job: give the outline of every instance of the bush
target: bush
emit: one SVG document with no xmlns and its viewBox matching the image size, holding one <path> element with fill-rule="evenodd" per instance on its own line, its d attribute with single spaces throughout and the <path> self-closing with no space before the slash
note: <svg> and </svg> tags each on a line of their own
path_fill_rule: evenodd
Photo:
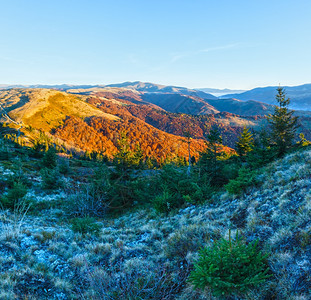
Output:
<svg viewBox="0 0 311 300">
<path fill-rule="evenodd" d="M 105 195 L 93 185 L 85 185 L 80 191 L 74 194 L 70 195 L 65 203 L 65 210 L 68 215 L 74 217 L 96 217 L 103 216 L 107 212 L 108 208 L 107 200 Z"/>
<path fill-rule="evenodd" d="M 101 226 L 98 224 L 94 222 L 96 222 L 94 218 L 86 217 L 84 218 L 75 218 L 71 220 L 72 228 L 72 229 L 74 232 L 78 232 L 84 234 L 89 233 L 93 233 L 98 234 L 100 230 Z"/>
<path fill-rule="evenodd" d="M 56 150 L 53 148 L 49 148 L 47 152 L 44 155 L 42 159 L 42 166 L 51 169 L 56 167 L 57 163 L 57 159 Z"/>
<path fill-rule="evenodd" d="M 10 154 L 8 150 L 9 149 L 5 149 L 3 148 L 4 149 L 0 149 L 0 161 L 9 160 L 10 156 Z"/>
<path fill-rule="evenodd" d="M 56 169 L 51 169 L 45 168 L 41 170 L 42 184 L 42 188 L 45 189 L 54 189 L 59 188 L 63 186 L 63 183 L 60 177 L 60 174 L 58 170 Z"/>
<path fill-rule="evenodd" d="M 31 186 L 31 183 L 28 178 L 25 174 L 23 170 L 23 166 L 22 162 L 20 158 L 16 159 L 18 160 L 14 160 L 14 162 L 12 166 L 12 169 L 14 173 L 9 175 L 6 179 L 6 182 L 9 188 L 13 188 L 14 186 L 14 184 L 19 183 L 23 184 L 25 186 Z"/>
<path fill-rule="evenodd" d="M 181 228 L 181 229 L 174 232 L 167 238 L 167 242 L 163 248 L 165 254 L 168 258 L 173 259 L 179 258 L 184 260 L 189 252 L 197 252 L 201 248 L 211 239 L 219 238 L 220 236 L 218 232 L 214 231 L 207 227 L 203 226 L 201 225 L 188 225 Z"/>
<path fill-rule="evenodd" d="M 22 198 L 26 195 L 27 191 L 27 190 L 26 186 L 21 183 L 14 183 L 13 188 L 9 190 L 9 191 L 7 195 L 2 197 L 1 200 L 1 202 L 4 208 L 7 208 L 14 209 L 14 208 Z"/>
<path fill-rule="evenodd" d="M 185 169 L 177 168 L 173 166 L 165 166 L 163 169 L 155 179 L 152 185 L 156 188 L 151 194 L 155 195 L 152 202 L 156 210 L 160 212 L 168 212 L 173 209 L 182 207 L 186 203 L 198 204 L 203 202 L 213 193 L 213 189 L 210 185 L 203 181 L 198 180 L 195 175 L 187 177 Z"/>
<path fill-rule="evenodd" d="M 69 160 L 67 159 L 61 159 L 58 166 L 59 172 L 64 175 L 68 174 L 70 171 Z"/>
<path fill-rule="evenodd" d="M 256 286 L 264 282 L 264 281 L 271 276 L 267 274 L 269 270 L 266 261 L 267 255 L 263 255 L 257 248 L 258 241 L 248 244 L 247 244 L 239 237 L 237 232 L 235 240 L 231 239 L 231 233 L 229 230 L 229 240 L 222 239 L 210 247 L 206 247 L 199 252 L 199 260 L 195 263 L 194 268 L 189 277 L 189 281 L 197 288 L 204 289 L 207 287 L 211 288 L 212 292 L 215 296 L 221 296 L 233 294 L 239 294 L 247 292 L 251 287 Z"/>
<path fill-rule="evenodd" d="M 176 299 L 176 295 L 184 288 L 185 283 L 188 273 L 188 265 L 185 261 L 182 268 L 167 265 L 163 265 L 143 258 L 132 258 L 127 260 L 123 263 L 122 259 L 113 264 L 109 263 L 104 266 L 95 267 L 91 266 L 81 273 L 82 280 L 86 279 L 83 288 L 85 291 L 83 299 L 91 299 L 95 300 L 110 299 Z"/>
<path fill-rule="evenodd" d="M 16 171 L 15 170 L 14 174 L 9 175 L 6 180 L 8 187 L 13 188 L 14 186 L 14 184 L 18 184 L 18 183 L 28 187 L 31 186 L 31 182 L 29 181 L 27 177 L 21 169 L 20 169 Z"/>
<path fill-rule="evenodd" d="M 174 195 L 166 191 L 164 191 L 159 195 L 158 195 L 154 198 L 153 205 L 156 210 L 157 211 L 161 213 L 168 213 L 172 209 L 177 207 L 176 198 Z"/>
<path fill-rule="evenodd" d="M 256 172 L 246 168 L 242 168 L 239 170 L 239 174 L 237 178 L 235 179 L 230 180 L 228 184 L 224 186 L 228 192 L 232 194 L 239 194 L 243 191 L 248 187 L 256 184 L 257 182 L 256 177 L 257 173 Z"/>
</svg>

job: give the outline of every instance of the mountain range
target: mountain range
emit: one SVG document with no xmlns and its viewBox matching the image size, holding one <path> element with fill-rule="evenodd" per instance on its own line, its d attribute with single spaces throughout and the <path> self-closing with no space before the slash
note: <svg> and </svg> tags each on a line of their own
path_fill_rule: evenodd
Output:
<svg viewBox="0 0 311 300">
<path fill-rule="evenodd" d="M 285 86 L 284 88 L 287 95 L 291 101 L 290 108 L 297 110 L 304 110 L 311 111 L 311 84 L 306 84 L 298 86 Z M 245 101 L 250 100 L 254 100 L 263 102 L 269 104 L 276 104 L 275 98 L 277 91 L 277 86 L 272 86 L 270 87 L 261 87 L 257 88 L 241 93 L 227 94 L 220 97 L 221 98 L 234 98 Z"/>
<path fill-rule="evenodd" d="M 260 87 L 252 89 L 248 91 L 224 89 L 203 88 L 195 89 L 189 89 L 184 87 L 170 86 L 145 82 L 136 81 L 134 82 L 127 82 L 115 84 L 103 85 L 71 85 L 67 84 L 55 85 L 12 85 L 0 84 L 0 90 L 15 88 L 42 88 L 73 92 L 74 93 L 86 93 L 86 91 L 92 92 L 107 91 L 107 89 L 117 90 L 115 89 L 123 89 L 130 90 L 138 94 L 142 94 L 144 99 L 151 102 L 160 102 L 167 108 L 163 102 L 170 102 L 171 109 L 176 109 L 172 112 L 178 112 L 198 114 L 211 113 L 218 110 L 209 106 L 211 103 L 207 100 L 226 99 L 232 99 L 224 103 L 230 104 L 231 110 L 234 102 L 235 107 L 240 106 L 242 101 L 253 101 L 244 107 L 250 107 L 254 105 L 258 106 L 259 104 L 254 102 L 262 102 L 261 106 L 265 104 L 276 105 L 275 97 L 277 86 Z M 297 110 L 311 111 L 311 83 L 297 86 L 284 86 L 287 95 L 291 101 L 290 108 Z M 184 107 L 181 102 L 185 102 L 185 96 L 191 98 L 186 101 L 194 102 L 188 107 Z M 269 109 L 263 107 L 259 110 L 255 109 L 261 115 L 266 114 Z M 155 94 L 166 95 L 166 100 L 161 99 L 156 101 L 157 96 Z M 240 114 L 242 109 L 236 108 L 230 112 Z M 182 96 L 175 99 L 167 95 L 181 95 Z M 250 110 L 243 108 L 242 111 L 248 115 Z M 236 102 L 233 100 L 241 100 Z M 207 105 L 203 105 L 204 101 Z M 190 111 L 194 108 L 194 111 Z"/>
<path fill-rule="evenodd" d="M 139 82 L 126 82 L 121 84 L 105 85 L 82 85 L 38 86 L 22 88 L 3 86 L 0 92 L 0 108 L 2 116 L 1 122 L 11 127 L 21 131 L 26 143 L 40 136 L 40 131 L 45 134 L 55 143 L 63 145 L 67 149 L 75 149 L 75 151 L 104 152 L 109 157 L 113 157 L 118 150 L 118 141 L 123 132 L 127 132 L 132 150 L 139 144 L 144 155 L 153 157 L 158 160 L 180 157 L 187 157 L 187 141 L 184 134 L 188 131 L 193 139 L 191 143 L 191 154 L 196 158 L 206 145 L 204 140 L 209 128 L 215 125 L 219 127 L 226 146 L 233 147 L 244 125 L 254 129 L 262 128 L 267 125 L 266 115 L 273 112 L 275 106 L 263 102 L 230 98 L 220 99 L 202 91 L 198 91 L 181 87 L 169 86 Z M 294 111 L 300 118 L 301 130 L 309 140 L 311 137 L 311 111 Z"/>
</svg>

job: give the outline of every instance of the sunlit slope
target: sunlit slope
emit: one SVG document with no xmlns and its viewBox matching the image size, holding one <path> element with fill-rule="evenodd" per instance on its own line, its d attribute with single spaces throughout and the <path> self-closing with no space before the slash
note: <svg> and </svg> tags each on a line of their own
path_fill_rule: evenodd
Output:
<svg viewBox="0 0 311 300">
<path fill-rule="evenodd" d="M 12 119 L 25 125 L 29 125 L 41 130 L 48 131 L 61 125 L 68 116 L 81 117 L 79 118 L 92 117 L 102 117 L 111 120 L 118 120 L 118 117 L 104 112 L 98 109 L 94 106 L 84 101 L 86 97 L 82 96 L 78 96 L 54 90 L 44 89 L 10 89 L 12 90 L 0 91 L 0 103 L 2 107 Z"/>
<path fill-rule="evenodd" d="M 118 141 L 122 133 L 126 133 L 132 151 L 139 145 L 144 156 L 152 157 L 158 161 L 180 157 L 188 157 L 188 145 L 185 137 L 172 134 L 160 130 L 132 115 L 127 110 L 122 111 L 127 104 L 122 102 L 101 97 L 97 98 L 87 95 L 79 95 L 48 89 L 12 89 L 0 92 L 1 113 L 3 122 L 10 122 L 9 126 L 15 129 L 19 128 L 17 133 L 23 141 L 28 145 L 40 137 L 39 130 L 48 135 L 51 142 L 60 145 L 64 148 L 73 150 L 77 152 L 101 152 L 111 159 L 118 151 Z M 197 158 L 200 152 L 206 148 L 206 143 L 201 139 L 191 141 L 190 154 Z M 102 102 L 112 108 L 105 111 L 102 106 Z M 230 148 L 224 146 L 224 151 L 231 152 Z"/>
</svg>

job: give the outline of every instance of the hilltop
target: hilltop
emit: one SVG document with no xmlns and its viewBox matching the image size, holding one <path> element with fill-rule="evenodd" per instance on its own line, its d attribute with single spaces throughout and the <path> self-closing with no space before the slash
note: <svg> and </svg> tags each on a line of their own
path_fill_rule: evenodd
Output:
<svg viewBox="0 0 311 300">
<path fill-rule="evenodd" d="M 85 97 L 81 96 L 71 95 L 67 93 L 46 89 L 10 89 L 12 90 L 0 91 L 0 103 L 2 107 L 15 121 L 23 123 L 26 126 L 31 126 L 41 130 L 48 131 L 62 124 L 68 115 L 70 115 L 82 118 L 93 116 L 105 118 L 109 120 L 117 120 L 118 118 L 113 115 L 105 113 L 85 102 Z"/>
</svg>

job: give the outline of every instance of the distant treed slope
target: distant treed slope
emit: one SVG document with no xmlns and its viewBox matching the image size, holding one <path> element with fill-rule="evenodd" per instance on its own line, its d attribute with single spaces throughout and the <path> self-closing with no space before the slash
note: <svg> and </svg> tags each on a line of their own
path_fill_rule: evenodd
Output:
<svg viewBox="0 0 311 300">
<path fill-rule="evenodd" d="M 298 110 L 311 110 L 311 84 L 306 84 L 301 86 L 289 87 L 284 87 L 287 95 L 291 100 L 290 108 Z M 246 92 L 238 94 L 232 94 L 223 96 L 220 98 L 236 98 L 242 100 L 255 100 L 270 104 L 276 104 L 275 98 L 276 92 L 277 87 L 264 87 L 262 88 L 256 88 Z"/>
<path fill-rule="evenodd" d="M 131 85 L 130 88 L 126 88 L 121 85 L 116 85 L 121 87 L 116 87 L 113 84 L 113 87 L 82 89 L 71 89 L 67 92 L 89 95 L 96 95 L 96 97 L 104 97 L 105 99 L 124 100 L 129 101 L 125 103 L 145 104 L 157 108 L 161 108 L 169 112 L 176 113 L 183 113 L 195 115 L 214 114 L 221 112 L 227 112 L 244 116 L 266 115 L 273 111 L 273 107 L 270 105 L 255 101 L 249 101 L 247 102 L 235 99 L 204 99 L 195 95 L 189 95 L 177 93 L 169 92 L 164 93 L 160 92 L 144 92 L 134 89 L 137 85 Z M 159 91 L 165 90 L 164 88 Z"/>
<path fill-rule="evenodd" d="M 254 101 L 243 101 L 231 99 L 217 100 L 206 100 L 220 110 L 226 109 L 232 112 L 239 113 L 241 116 L 231 113 L 224 112 L 211 114 L 191 115 L 182 113 L 174 113 L 153 107 L 148 103 L 140 101 L 132 100 L 131 97 L 126 97 L 127 100 L 119 99 L 108 99 L 102 97 L 103 93 L 92 93 L 88 101 L 107 113 L 121 117 L 124 115 L 131 115 L 137 117 L 151 125 L 161 130 L 177 135 L 182 135 L 190 128 L 193 137 L 198 138 L 204 137 L 211 126 L 215 125 L 219 126 L 224 139 L 224 143 L 230 147 L 234 147 L 237 137 L 240 133 L 243 126 L 250 127 L 259 130 L 268 125 L 264 115 L 273 112 L 273 106 Z M 311 137 L 311 120 L 310 113 L 301 111 L 294 113 L 300 117 L 301 128 L 299 130 L 304 133 L 309 140 Z M 160 97 L 162 95 L 157 95 L 156 98 Z M 164 95 L 166 100 L 168 95 Z M 106 98 L 109 95 L 105 94 Z M 177 95 L 178 99 L 180 95 Z"/>
<path fill-rule="evenodd" d="M 216 109 L 221 112 L 227 112 L 235 114 L 242 116 L 259 116 L 257 115 L 263 116 L 273 112 L 273 106 L 271 105 L 256 101 L 251 100 L 249 101 L 243 101 L 236 99 L 218 99 L 216 100 L 207 100 L 208 103 Z"/>
<path fill-rule="evenodd" d="M 175 113 L 199 114 L 207 114 L 218 113 L 219 111 L 214 108 L 214 107 L 210 105 L 201 98 L 191 96 L 187 96 L 178 94 L 151 94 L 147 93 L 141 96 L 146 101 L 161 107 L 167 111 Z"/>
<path fill-rule="evenodd" d="M 224 137 L 225 144 L 231 147 L 234 146 L 237 137 L 240 133 L 243 126 L 258 128 L 265 124 L 266 120 L 262 117 L 256 117 L 252 116 L 243 118 L 232 114 L 223 112 L 223 113 L 203 115 L 193 115 L 173 113 L 162 110 L 155 109 L 148 105 L 131 103 L 121 99 L 112 101 L 104 99 L 101 97 L 94 94 L 86 101 L 88 101 L 102 110 L 107 113 L 115 115 L 121 118 L 132 117 L 136 117 L 153 126 L 163 131 L 176 135 L 183 136 L 188 130 L 193 138 L 204 138 L 211 126 L 215 125 L 219 126 L 221 132 Z M 102 95 L 100 92 L 98 95 Z"/>
<path fill-rule="evenodd" d="M 112 102 L 117 102 L 120 100 L 125 100 L 121 102 L 125 105 L 133 103 L 138 104 L 144 104 L 149 106 L 153 108 L 161 110 L 161 107 L 155 104 L 151 103 L 147 101 L 144 101 L 143 96 L 144 95 L 139 92 L 135 91 L 126 89 L 113 88 L 110 88 L 106 89 L 102 89 L 98 92 L 93 92 L 89 94 L 92 95 L 96 95 L 97 99 L 99 97 L 104 100 L 112 100 Z"/>
<path fill-rule="evenodd" d="M 117 148 L 111 140 L 104 135 L 98 132 L 91 126 L 90 126 L 80 118 L 72 116 L 65 120 L 63 125 L 55 129 L 54 133 L 55 137 L 59 138 L 64 141 L 69 145 L 76 147 L 84 151 L 93 152 L 91 151 L 100 152 L 104 152 L 107 156 L 111 157 L 118 152 Z"/>
<path fill-rule="evenodd" d="M 96 97 L 103 97 L 104 99 L 125 100 L 129 102 L 123 102 L 126 104 L 132 103 L 137 104 L 145 104 L 157 109 L 163 109 L 170 112 L 177 113 L 200 114 L 205 114 L 218 113 L 219 111 L 207 103 L 210 100 L 205 100 L 198 97 L 182 95 L 177 93 L 146 93 L 138 92 L 134 90 L 121 88 L 106 88 L 104 89 L 96 90 L 92 89 L 92 92 L 80 90 L 79 89 L 79 93 L 83 94 L 96 95 Z"/>
<path fill-rule="evenodd" d="M 117 151 L 118 141 L 122 131 L 126 133 L 132 149 L 139 145 L 144 155 L 153 157 L 160 162 L 166 159 L 174 159 L 178 156 L 188 158 L 188 145 L 185 138 L 168 133 L 160 130 L 132 115 L 126 108 L 130 104 L 126 104 L 127 100 L 122 100 L 106 99 L 101 96 L 97 97 L 92 97 L 81 95 L 78 96 L 53 90 L 41 89 L 15 89 L 6 91 L 0 92 L 0 102 L 14 120 L 19 120 L 25 129 L 27 125 L 50 134 L 55 137 L 57 141 L 61 140 L 71 147 L 78 149 L 76 150 L 103 152 L 109 157 L 113 157 Z M 191 155 L 198 157 L 199 153 L 207 146 L 203 140 L 193 140 L 191 143 Z M 31 130 L 24 130 L 24 134 L 31 135 Z M 154 109 L 150 106 L 147 107 Z"/>
<path fill-rule="evenodd" d="M 55 130 L 55 136 L 65 141 L 67 144 L 74 145 L 85 151 L 90 151 L 102 152 L 111 159 L 117 151 L 118 141 L 122 131 L 126 133 L 132 151 L 138 146 L 142 149 L 143 155 L 157 159 L 160 162 L 166 159 L 173 159 L 177 157 L 188 157 L 188 146 L 185 138 L 166 133 L 153 127 L 138 119 L 133 117 L 125 118 L 121 121 L 111 121 L 98 117 L 91 118 L 86 121 L 73 117 L 69 117 L 62 126 Z M 199 152 L 203 151 L 206 146 L 204 140 L 192 140 L 191 145 L 191 155 L 198 157 Z M 226 151 L 230 151 L 230 149 L 225 147 Z"/>
</svg>

